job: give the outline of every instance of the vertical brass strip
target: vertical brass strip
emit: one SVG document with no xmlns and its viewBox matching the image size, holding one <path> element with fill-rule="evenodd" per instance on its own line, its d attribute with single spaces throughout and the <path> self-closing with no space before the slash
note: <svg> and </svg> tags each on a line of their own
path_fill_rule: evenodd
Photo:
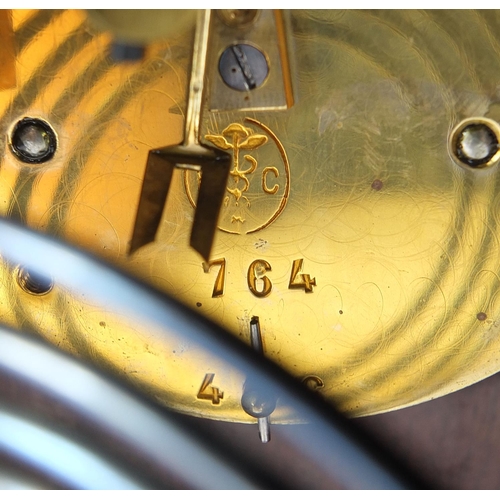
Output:
<svg viewBox="0 0 500 500">
<path fill-rule="evenodd" d="M 188 93 L 188 99 L 186 115 L 184 143 L 186 145 L 199 143 L 199 130 L 201 118 L 201 112 L 203 100 L 206 60 L 207 56 L 211 13 L 209 9 L 199 11 L 195 33 L 191 74 Z"/>
<path fill-rule="evenodd" d="M 14 38 L 11 14 L 11 10 L 4 9 L 6 10 L 0 10 L 0 69 L 0 90 L 12 88 L 16 86 L 16 55 L 14 45 Z"/>
<path fill-rule="evenodd" d="M 277 38 L 282 70 L 285 97 L 287 108 L 293 107 L 294 101 L 293 88 L 292 86 L 290 60 L 288 54 L 288 46 L 285 28 L 285 24 L 282 10 L 276 9 L 274 12 Z"/>
</svg>

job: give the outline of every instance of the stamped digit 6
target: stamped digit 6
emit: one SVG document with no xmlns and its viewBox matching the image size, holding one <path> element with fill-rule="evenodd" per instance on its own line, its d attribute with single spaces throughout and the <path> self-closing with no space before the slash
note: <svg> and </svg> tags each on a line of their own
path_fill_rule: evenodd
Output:
<svg viewBox="0 0 500 500">
<path fill-rule="evenodd" d="M 267 272 L 272 270 L 271 266 L 268 262 L 264 260 L 259 259 L 252 262 L 249 267 L 247 275 L 247 283 L 250 290 L 255 296 L 261 298 L 265 297 L 269 295 L 272 289 L 272 284 L 269 278 L 264 274 Z M 257 283 L 258 279 L 262 281 L 262 289 L 260 290 L 257 289 Z"/>
</svg>

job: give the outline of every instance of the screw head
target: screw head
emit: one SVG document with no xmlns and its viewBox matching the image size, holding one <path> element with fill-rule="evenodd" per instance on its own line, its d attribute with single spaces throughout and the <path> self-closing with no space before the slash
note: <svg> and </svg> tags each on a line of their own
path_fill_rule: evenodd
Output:
<svg viewBox="0 0 500 500">
<path fill-rule="evenodd" d="M 44 163 L 52 158 L 57 148 L 57 141 L 55 132 L 48 123 L 40 119 L 27 117 L 19 121 L 15 126 L 12 132 L 10 140 L 10 147 L 15 156 L 24 163 Z"/>
<path fill-rule="evenodd" d="M 219 59 L 219 72 L 226 85 L 235 90 L 242 91 L 248 91 L 253 90 L 261 86 L 268 76 L 269 70 L 267 59 L 263 52 L 251 45 L 247 44 L 235 44 L 226 48 Z"/>
<path fill-rule="evenodd" d="M 482 169 L 496 164 L 500 158 L 500 127 L 498 123 L 492 120 L 485 118 L 480 117 L 476 118 L 472 118 L 462 121 L 453 131 L 450 137 L 450 149 L 452 157 L 459 165 L 474 169 Z"/>
</svg>

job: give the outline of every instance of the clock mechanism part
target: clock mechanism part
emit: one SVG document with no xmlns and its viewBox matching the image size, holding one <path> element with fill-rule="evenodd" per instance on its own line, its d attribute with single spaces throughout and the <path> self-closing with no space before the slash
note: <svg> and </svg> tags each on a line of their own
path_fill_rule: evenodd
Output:
<svg viewBox="0 0 500 500">
<path fill-rule="evenodd" d="M 199 133 L 204 90 L 206 60 L 209 43 L 211 48 L 211 54 L 217 53 L 218 46 L 225 47 L 217 63 L 212 56 L 211 61 L 212 68 L 218 68 L 219 75 L 214 77 L 212 70 L 210 94 L 217 109 L 265 109 L 266 105 L 272 109 L 280 109 L 279 92 L 282 83 L 283 106 L 291 104 L 293 100 L 289 73 L 283 73 L 282 67 L 289 69 L 287 43 L 285 37 L 283 15 L 278 11 L 254 12 L 246 15 L 228 16 L 228 11 L 219 11 L 219 23 L 215 17 L 211 23 L 211 11 L 200 11 L 196 24 L 183 144 L 150 151 L 147 164 L 130 247 L 130 253 L 155 239 L 172 179 L 173 168 L 177 166 L 183 169 L 198 171 L 200 175 L 194 220 L 189 243 L 205 260 L 209 260 L 231 165 L 231 156 L 223 150 L 235 149 L 237 144 L 230 144 L 224 139 L 217 141 L 211 136 L 205 137 L 220 148 L 209 147 L 199 143 Z M 242 27 L 245 34 L 266 42 L 270 56 L 266 55 L 254 46 L 247 43 L 234 43 L 234 37 L 241 34 Z M 268 56 L 273 63 L 270 81 L 256 96 L 254 91 L 261 87 L 269 75 Z M 246 176 L 252 169 L 240 171 L 236 164 L 231 172 L 247 182 Z M 258 145 L 248 139 L 246 149 L 254 149 Z M 234 140 L 242 131 L 235 128 L 233 132 Z M 239 92 L 230 92 L 228 101 L 228 87 Z M 273 43 L 272 38 L 278 35 L 279 40 Z M 214 31 L 215 35 L 210 36 L 210 25 Z M 240 94 L 245 91 L 243 102 Z M 277 86 L 276 79 L 281 80 Z M 238 189 L 237 197 L 241 196 Z"/>
<path fill-rule="evenodd" d="M 86 11 L 16 10 L 0 13 L 1 58 L 6 69 L 0 84 L 2 154 L 0 162 L 0 215 L 91 253 L 178 300 L 193 312 L 221 326 L 349 417 L 376 414 L 423 402 L 463 388 L 500 371 L 500 283 L 498 227 L 498 179 L 500 102 L 499 77 L 500 17 L 497 12 L 446 11 L 203 11 L 161 35 L 124 37 L 109 18 L 105 27 Z M 120 377 L 157 402 L 182 414 L 223 421 L 257 424 L 264 442 L 283 424 L 299 423 L 298 417 L 277 399 L 274 410 L 259 415 L 254 408 L 274 405 L 273 397 L 252 389 L 253 380 L 187 341 L 172 337 L 159 326 L 148 328 L 85 294 L 66 290 L 53 275 L 2 258 L 0 269 L 0 317 L 6 326 L 27 332 Z M 100 275 L 87 276 L 98 289 Z M 126 47 L 141 48 L 130 57 Z"/>
<path fill-rule="evenodd" d="M 201 169 L 201 179 L 197 204 L 190 240 L 191 246 L 201 254 L 204 259 L 208 262 L 231 163 L 231 157 L 224 151 L 202 145 L 199 141 L 199 132 L 203 94 L 206 56 L 210 22 L 210 11 L 200 11 L 195 34 L 192 64 L 188 98 L 188 107 L 186 115 L 184 139 L 183 144 L 151 151 L 149 155 L 130 248 L 131 252 L 152 241 L 156 234 L 170 186 L 174 167 Z"/>
<path fill-rule="evenodd" d="M 259 388 L 257 383 L 255 388 L 250 380 L 246 380 L 242 396 L 241 404 L 246 413 L 256 418 L 258 422 L 259 434 L 262 443 L 266 443 L 270 441 L 271 437 L 270 424 L 270 416 L 276 408 L 276 397 L 271 393 L 263 393 L 262 388 Z M 261 331 L 258 317 L 253 317 L 250 322 L 250 334 L 251 345 L 254 350 L 261 355 L 264 355 L 263 343 Z"/>
</svg>

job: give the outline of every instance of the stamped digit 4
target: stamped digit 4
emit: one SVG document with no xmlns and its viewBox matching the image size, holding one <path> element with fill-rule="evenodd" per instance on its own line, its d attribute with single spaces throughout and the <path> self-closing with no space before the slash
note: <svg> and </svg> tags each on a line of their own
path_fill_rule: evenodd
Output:
<svg viewBox="0 0 500 500">
<path fill-rule="evenodd" d="M 302 269 L 303 263 L 303 259 L 299 259 L 293 261 L 292 271 L 290 277 L 289 285 L 288 289 L 303 289 L 307 293 L 313 293 L 313 286 L 316 286 L 316 278 L 311 278 L 309 274 L 299 273 Z"/>
<path fill-rule="evenodd" d="M 223 399 L 224 393 L 219 388 L 211 386 L 212 383 L 215 376 L 215 374 L 211 373 L 207 373 L 205 376 L 197 395 L 197 399 L 209 400 L 215 405 L 220 404 L 220 400 Z"/>
</svg>

